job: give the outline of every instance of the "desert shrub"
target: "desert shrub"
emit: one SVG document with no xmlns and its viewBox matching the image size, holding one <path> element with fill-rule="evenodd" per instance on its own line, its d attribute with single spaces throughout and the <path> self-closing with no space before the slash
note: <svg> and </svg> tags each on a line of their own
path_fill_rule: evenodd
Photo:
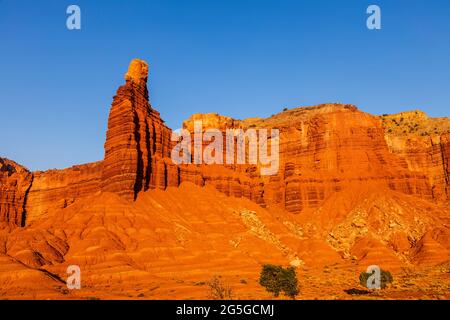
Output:
<svg viewBox="0 0 450 320">
<path fill-rule="evenodd" d="M 232 300 L 233 296 L 232 293 L 232 289 L 227 285 L 223 284 L 219 277 L 218 276 L 214 276 L 207 284 L 208 284 L 210 291 L 210 298 L 214 300 Z"/>
<path fill-rule="evenodd" d="M 283 108 L 283 110 L 284 112 L 289 110 L 287 109 L 289 108 L 284 107 L 286 108 Z"/>
<path fill-rule="evenodd" d="M 393 282 L 393 278 L 391 273 L 388 271 L 382 270 L 381 268 L 380 273 L 381 278 L 380 281 L 380 285 L 382 289 L 385 289 L 386 288 L 388 284 Z M 367 281 L 369 278 L 373 273 L 361 272 L 360 277 L 359 275 L 360 284 L 365 287 L 367 287 Z"/>
<path fill-rule="evenodd" d="M 267 291 L 271 293 L 277 298 L 282 290 L 285 294 L 285 295 L 293 299 L 297 296 L 299 292 L 298 285 L 298 281 L 296 276 L 296 272 L 294 267 L 282 268 L 284 267 L 268 264 L 264 264 L 262 269 L 259 282 Z"/>
</svg>

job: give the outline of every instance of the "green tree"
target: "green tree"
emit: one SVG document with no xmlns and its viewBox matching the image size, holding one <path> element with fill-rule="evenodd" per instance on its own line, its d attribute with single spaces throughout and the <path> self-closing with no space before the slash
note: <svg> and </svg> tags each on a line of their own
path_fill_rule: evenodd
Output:
<svg viewBox="0 0 450 320">
<path fill-rule="evenodd" d="M 262 286 L 265 287 L 268 292 L 272 293 L 275 297 L 279 296 L 280 292 L 284 292 L 285 295 L 293 299 L 297 296 L 299 292 L 298 285 L 298 281 L 296 276 L 296 272 L 294 267 L 283 268 L 282 266 L 273 265 L 269 264 L 265 264 L 262 268 L 259 281 Z"/>
</svg>

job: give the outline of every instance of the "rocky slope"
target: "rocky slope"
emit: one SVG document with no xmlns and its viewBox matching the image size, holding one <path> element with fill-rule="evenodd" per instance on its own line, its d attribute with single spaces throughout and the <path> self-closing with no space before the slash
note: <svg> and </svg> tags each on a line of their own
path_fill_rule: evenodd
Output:
<svg viewBox="0 0 450 320">
<path fill-rule="evenodd" d="M 193 135 L 194 121 L 203 121 L 202 133 L 213 127 L 224 133 L 229 129 L 279 129 L 280 152 L 279 171 L 273 175 L 260 175 L 262 164 L 174 164 L 170 157 L 176 141 L 171 141 L 172 132 L 150 105 L 147 87 L 148 66 L 143 60 L 133 60 L 125 76 L 125 84 L 118 89 L 111 106 L 103 160 L 66 169 L 32 172 L 10 160 L 0 159 L 0 295 L 9 298 L 85 298 L 96 296 L 103 298 L 206 298 L 205 281 L 215 274 L 223 275 L 241 298 L 268 298 L 267 294 L 256 284 L 261 263 L 291 264 L 298 267 L 303 281 L 312 286 L 304 290 L 305 298 L 342 296 L 343 289 L 354 286 L 360 272 L 370 264 L 378 264 L 395 272 L 401 279 L 414 275 L 419 278 L 426 272 L 433 276 L 420 282 L 421 287 L 428 286 L 432 295 L 445 295 L 437 284 L 449 285 L 449 276 L 443 272 L 450 258 L 449 162 L 450 154 L 449 118 L 432 119 L 419 111 L 379 117 L 362 112 L 352 105 L 330 104 L 286 110 L 267 119 L 256 118 L 241 120 L 215 114 L 195 114 L 182 125 Z M 79 264 L 83 273 L 83 289 L 68 292 L 64 283 L 66 267 L 71 264 Z M 400 282 L 398 290 L 389 291 L 388 297 L 415 298 L 421 294 L 419 287 L 409 286 L 405 292 Z"/>
</svg>

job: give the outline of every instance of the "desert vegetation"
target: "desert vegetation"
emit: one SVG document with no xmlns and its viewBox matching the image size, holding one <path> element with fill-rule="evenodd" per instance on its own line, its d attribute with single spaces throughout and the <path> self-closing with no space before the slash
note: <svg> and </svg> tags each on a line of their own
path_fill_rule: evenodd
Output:
<svg viewBox="0 0 450 320">
<path fill-rule="evenodd" d="M 380 273 L 381 278 L 380 281 L 381 289 L 385 289 L 388 285 L 389 284 L 393 282 L 393 278 L 392 274 L 388 271 L 382 270 L 381 268 Z M 372 274 L 373 273 L 361 272 L 359 277 L 360 283 L 363 287 L 368 287 L 367 283 L 369 278 Z"/>
<path fill-rule="evenodd" d="M 269 264 L 264 264 L 262 269 L 259 282 L 268 292 L 272 293 L 274 297 L 278 297 L 281 292 L 284 292 L 285 295 L 294 300 L 299 293 L 298 282 L 295 269 L 294 267 L 283 268 L 282 266 L 273 265 Z"/>
</svg>

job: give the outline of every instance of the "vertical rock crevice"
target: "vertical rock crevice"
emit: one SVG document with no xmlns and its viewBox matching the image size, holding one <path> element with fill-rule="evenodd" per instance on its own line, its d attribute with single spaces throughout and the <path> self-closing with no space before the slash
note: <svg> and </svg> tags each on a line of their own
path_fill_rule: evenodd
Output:
<svg viewBox="0 0 450 320">
<path fill-rule="evenodd" d="M 32 187 L 34 179 L 34 175 L 31 173 L 30 183 L 28 187 L 25 191 L 24 198 L 23 196 L 22 210 L 20 226 L 23 227 L 27 226 L 26 225 L 27 215 L 27 211 L 26 207 L 29 194 L 30 191 Z"/>
</svg>

